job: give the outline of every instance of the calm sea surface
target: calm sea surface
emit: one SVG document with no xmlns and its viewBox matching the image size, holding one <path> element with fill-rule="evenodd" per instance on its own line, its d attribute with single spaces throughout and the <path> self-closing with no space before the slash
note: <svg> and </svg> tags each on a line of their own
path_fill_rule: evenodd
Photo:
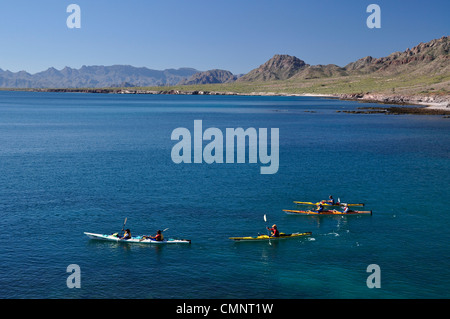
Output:
<svg viewBox="0 0 450 319">
<path fill-rule="evenodd" d="M 437 116 L 414 116 L 360 115 L 335 112 L 370 105 L 330 99 L 307 97 L 172 96 L 146 95 L 111 95 L 54 93 L 0 92 L 0 234 L 0 298 L 450 298 L 450 215 L 448 211 L 450 191 L 450 120 Z M 180 126 L 194 131 L 194 120 L 203 120 L 203 130 L 214 126 L 225 132 L 225 128 L 279 128 L 279 171 L 272 175 L 260 175 L 261 164 L 175 164 L 171 158 L 171 151 L 176 142 L 171 140 L 171 132 Z M 286 214 L 281 210 L 299 208 L 292 201 L 318 201 L 330 195 L 347 202 L 364 202 L 373 216 L 303 216 Z M 164 236 L 191 239 L 192 245 L 149 246 L 121 244 L 91 240 L 82 232 L 111 233 L 120 231 L 125 218 L 133 234 L 154 234 L 156 230 L 168 228 Z M 311 238 L 292 239 L 274 243 L 234 243 L 227 237 L 266 234 L 265 227 L 274 223 L 284 232 L 312 231 Z M 68 289 L 67 265 L 78 264 L 81 271 L 81 289 Z M 366 281 L 369 275 L 366 268 L 373 263 L 379 266 L 381 288 L 368 288 Z"/>
</svg>

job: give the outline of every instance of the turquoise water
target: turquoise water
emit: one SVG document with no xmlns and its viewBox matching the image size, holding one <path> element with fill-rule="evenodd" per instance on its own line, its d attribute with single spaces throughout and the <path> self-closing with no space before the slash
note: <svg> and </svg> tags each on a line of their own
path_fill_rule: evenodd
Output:
<svg viewBox="0 0 450 319">
<path fill-rule="evenodd" d="M 305 97 L 171 96 L 145 95 L 110 95 L 54 93 L 0 92 L 0 230 L 3 240 L 0 250 L 0 298 L 371 298 L 448 298 L 450 284 L 448 196 L 450 192 L 450 120 L 437 116 L 416 116 L 358 115 L 335 112 L 369 105 L 331 99 Z M 203 128 L 216 127 L 225 132 L 225 128 L 279 128 L 280 164 L 276 175 L 260 175 L 261 164 L 174 164 L 171 158 L 171 149 L 177 143 L 170 138 L 174 128 L 185 127 L 192 132 L 195 119 L 203 120 Z M 281 209 L 297 209 L 294 200 L 313 201 L 327 198 L 331 194 L 345 202 L 364 202 L 373 216 L 302 216 L 285 214 Z M 191 239 L 192 245 L 153 246 L 121 244 L 89 240 L 82 232 L 109 233 L 120 231 L 125 218 L 133 234 L 154 234 L 156 230 L 168 228 L 164 236 Z M 275 223 L 283 232 L 312 231 L 312 237 L 270 243 L 234 243 L 227 239 L 231 236 L 251 236 L 266 232 L 265 226 Z M 78 264 L 81 270 L 81 288 L 69 289 L 66 284 L 69 264 Z M 368 289 L 366 282 L 370 263 L 379 265 L 381 288 Z"/>
</svg>

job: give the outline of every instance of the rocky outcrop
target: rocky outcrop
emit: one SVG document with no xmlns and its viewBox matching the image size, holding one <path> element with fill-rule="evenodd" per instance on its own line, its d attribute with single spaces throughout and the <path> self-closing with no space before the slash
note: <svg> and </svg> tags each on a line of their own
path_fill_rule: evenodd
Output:
<svg viewBox="0 0 450 319">
<path fill-rule="evenodd" d="M 357 100 L 363 102 L 371 102 L 391 104 L 402 104 L 425 105 L 437 108 L 450 109 L 450 97 L 447 95 L 413 95 L 409 96 L 401 95 L 376 94 L 370 93 L 357 93 L 355 94 L 338 94 L 337 97 L 344 100 Z"/>
</svg>

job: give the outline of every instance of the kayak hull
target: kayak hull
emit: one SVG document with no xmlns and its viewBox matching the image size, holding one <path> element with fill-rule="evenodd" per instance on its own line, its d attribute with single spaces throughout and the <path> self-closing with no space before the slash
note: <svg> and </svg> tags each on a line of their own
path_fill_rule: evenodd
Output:
<svg viewBox="0 0 450 319">
<path fill-rule="evenodd" d="M 90 239 L 117 242 L 127 243 L 150 244 L 162 245 L 167 244 L 190 244 L 192 240 L 182 239 L 165 239 L 162 241 L 158 241 L 151 239 L 143 239 L 142 236 L 133 237 L 129 239 L 121 239 L 117 236 L 111 235 L 100 234 L 84 232 L 84 234 L 90 238 Z"/>
<path fill-rule="evenodd" d="M 309 236 L 313 233 L 309 232 L 306 232 L 302 233 L 296 233 L 288 234 L 280 233 L 280 237 L 274 237 L 266 235 L 261 235 L 254 237 L 231 237 L 228 239 L 230 239 L 237 242 L 242 241 L 267 241 L 287 239 L 292 238 L 296 238 L 305 236 Z"/>
<path fill-rule="evenodd" d="M 373 211 L 350 211 L 346 213 L 334 210 L 325 210 L 321 212 L 313 211 L 309 210 L 305 211 L 299 210 L 282 210 L 288 213 L 302 214 L 309 215 L 360 215 L 367 214 L 371 215 Z"/>
<path fill-rule="evenodd" d="M 302 205 L 307 205 L 316 206 L 320 204 L 324 205 L 322 206 L 337 207 L 341 207 L 345 205 L 350 206 L 360 206 L 360 207 L 364 206 L 364 203 L 336 203 L 332 205 L 332 204 L 324 202 L 318 202 L 314 203 L 312 202 L 308 202 L 294 201 L 295 204 Z"/>
</svg>

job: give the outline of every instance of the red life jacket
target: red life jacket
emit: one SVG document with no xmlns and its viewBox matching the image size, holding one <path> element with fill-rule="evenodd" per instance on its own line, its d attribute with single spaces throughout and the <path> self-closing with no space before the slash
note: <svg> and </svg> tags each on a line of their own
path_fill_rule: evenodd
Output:
<svg viewBox="0 0 450 319">
<path fill-rule="evenodd" d="M 272 237 L 279 237 L 279 233 L 278 229 L 274 228 L 271 228 L 268 230 L 272 231 Z"/>
</svg>

